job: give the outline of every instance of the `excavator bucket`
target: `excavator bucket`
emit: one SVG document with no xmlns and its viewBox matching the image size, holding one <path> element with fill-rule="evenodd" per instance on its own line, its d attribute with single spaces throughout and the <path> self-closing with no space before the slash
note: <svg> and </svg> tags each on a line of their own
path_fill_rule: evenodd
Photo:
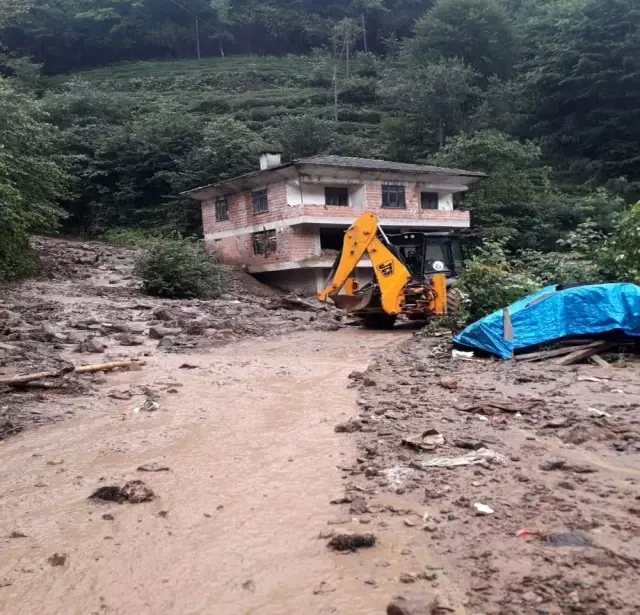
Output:
<svg viewBox="0 0 640 615">
<path fill-rule="evenodd" d="M 349 312 L 356 312 L 365 308 L 370 304 L 374 294 L 375 288 L 371 287 L 358 292 L 354 295 L 338 294 L 329 296 L 337 308 Z"/>
</svg>

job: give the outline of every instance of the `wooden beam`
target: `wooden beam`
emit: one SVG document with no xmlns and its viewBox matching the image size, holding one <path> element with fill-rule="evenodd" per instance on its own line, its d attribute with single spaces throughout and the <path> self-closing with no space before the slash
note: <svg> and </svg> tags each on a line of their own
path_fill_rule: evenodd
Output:
<svg viewBox="0 0 640 615">
<path fill-rule="evenodd" d="M 572 365 L 590 357 L 600 352 L 607 350 L 617 344 L 610 342 L 602 341 L 596 343 L 585 349 L 577 349 L 568 355 L 555 360 L 555 363 L 559 365 Z"/>
</svg>

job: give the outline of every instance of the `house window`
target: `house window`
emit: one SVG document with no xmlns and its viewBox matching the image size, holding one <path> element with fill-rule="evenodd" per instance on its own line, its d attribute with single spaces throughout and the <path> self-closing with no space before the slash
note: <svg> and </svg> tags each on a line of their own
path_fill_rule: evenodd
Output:
<svg viewBox="0 0 640 615">
<path fill-rule="evenodd" d="M 325 187 L 325 204 L 335 206 L 348 206 L 349 202 L 349 195 L 348 188 L 344 187 Z"/>
<path fill-rule="evenodd" d="M 252 234 L 253 242 L 253 246 L 254 254 L 259 255 L 267 255 L 275 252 L 277 247 L 276 240 L 276 230 L 268 230 L 266 231 L 258 232 Z"/>
<path fill-rule="evenodd" d="M 268 205 L 268 195 L 266 187 L 265 189 L 255 190 L 252 193 L 253 209 L 253 213 L 256 214 L 260 213 L 267 212 L 269 208 Z"/>
<path fill-rule="evenodd" d="M 439 194 L 435 192 L 421 192 L 421 209 L 426 210 L 437 210 L 439 207 Z"/>
<path fill-rule="evenodd" d="M 229 220 L 228 202 L 226 198 L 218 198 L 215 203 L 215 217 L 216 221 L 224 221 Z"/>
<path fill-rule="evenodd" d="M 382 208 L 387 208 L 402 209 L 406 208 L 405 193 L 405 187 L 402 185 L 382 185 Z"/>
</svg>

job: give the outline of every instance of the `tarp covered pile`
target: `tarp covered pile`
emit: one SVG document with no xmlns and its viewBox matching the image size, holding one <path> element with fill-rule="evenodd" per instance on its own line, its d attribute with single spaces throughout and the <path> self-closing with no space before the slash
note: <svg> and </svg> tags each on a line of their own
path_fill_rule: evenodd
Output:
<svg viewBox="0 0 640 615">
<path fill-rule="evenodd" d="M 555 286 L 549 286 L 512 304 L 503 310 L 497 311 L 471 325 L 454 338 L 455 345 L 488 352 L 503 359 L 509 359 L 519 350 L 577 336 L 597 336 L 610 332 L 619 331 L 627 336 L 640 338 L 640 286 L 628 283 L 595 284 L 561 289 Z"/>
</svg>

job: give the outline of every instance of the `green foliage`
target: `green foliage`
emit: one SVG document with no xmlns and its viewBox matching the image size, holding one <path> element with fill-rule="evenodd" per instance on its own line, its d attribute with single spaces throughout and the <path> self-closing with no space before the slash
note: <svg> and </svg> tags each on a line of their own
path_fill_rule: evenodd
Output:
<svg viewBox="0 0 640 615">
<path fill-rule="evenodd" d="M 137 264 L 136 272 L 142 280 L 144 291 L 151 295 L 170 299 L 193 298 L 213 298 L 221 293 L 224 283 L 224 276 L 220 267 L 216 266 L 211 255 L 205 252 L 200 242 L 177 239 L 154 242 Z"/>
<path fill-rule="evenodd" d="M 64 196 L 67 185 L 67 176 L 57 161 L 56 150 L 56 130 L 46 121 L 47 117 L 40 104 L 28 93 L 12 87 L 7 80 L 0 78 L 0 221 L 0 281 L 29 274 L 34 267 L 28 244 L 28 237 L 32 232 L 53 231 L 64 212 L 57 207 L 57 200 Z"/>
<path fill-rule="evenodd" d="M 271 139 L 279 146 L 286 161 L 319 154 L 325 154 L 333 151 L 338 137 L 335 130 L 334 122 L 316 118 L 310 115 L 302 115 L 300 116 L 287 116 L 278 121 L 276 125 L 270 132 Z"/>
<path fill-rule="evenodd" d="M 165 240 L 163 238 L 142 229 L 128 228 L 123 228 L 116 227 L 107 230 L 101 237 L 102 241 L 115 245 L 133 248 L 149 248 L 157 242 Z"/>
<path fill-rule="evenodd" d="M 625 281 L 640 284 L 640 201 L 630 209 L 617 217 L 615 223 L 615 229 L 612 235 L 605 241 L 604 245 L 597 255 L 598 264 L 607 281 Z"/>
<path fill-rule="evenodd" d="M 540 283 L 526 273 L 518 272 L 508 260 L 503 247 L 499 242 L 488 241 L 482 246 L 477 248 L 459 279 L 457 289 L 462 293 L 465 303 L 465 314 L 470 320 L 474 321 L 508 305 L 520 298 L 540 289 Z"/>
<path fill-rule="evenodd" d="M 505 8 L 498 0 L 436 0 L 434 5 L 414 26 L 415 35 L 410 45 L 413 55 L 420 60 L 449 59 L 459 58 L 480 74 L 489 77 L 493 75 L 504 76 L 511 72 L 516 52 L 516 39 L 513 21 L 509 17 Z"/>
</svg>

